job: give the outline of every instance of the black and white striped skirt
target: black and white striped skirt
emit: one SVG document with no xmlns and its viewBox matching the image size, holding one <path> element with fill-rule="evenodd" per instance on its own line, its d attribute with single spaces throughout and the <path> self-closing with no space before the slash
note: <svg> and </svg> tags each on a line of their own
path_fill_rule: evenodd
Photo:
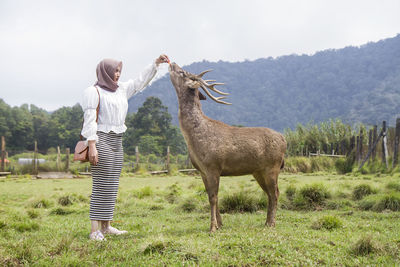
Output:
<svg viewBox="0 0 400 267">
<path fill-rule="evenodd" d="M 123 163 L 123 159 L 122 134 L 117 134 L 113 132 L 107 133 L 101 132 L 97 132 L 98 138 L 98 142 L 95 144 L 98 152 L 98 164 L 91 167 L 92 177 L 93 178 L 92 193 L 90 203 L 90 220 L 112 221 L 119 184 L 119 179 Z"/>
</svg>

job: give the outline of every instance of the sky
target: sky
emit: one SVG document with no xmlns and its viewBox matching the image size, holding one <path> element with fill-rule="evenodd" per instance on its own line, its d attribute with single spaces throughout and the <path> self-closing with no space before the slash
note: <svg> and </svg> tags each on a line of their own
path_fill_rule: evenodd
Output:
<svg viewBox="0 0 400 267">
<path fill-rule="evenodd" d="M 83 90 L 96 82 L 95 66 L 104 58 L 113 58 L 123 61 L 121 81 L 134 78 L 161 54 L 167 54 L 171 60 L 182 66 L 203 60 L 237 62 L 293 54 L 311 54 L 326 49 L 337 49 L 349 46 L 357 46 L 395 36 L 400 33 L 400 0 L 302 0 L 203 0 L 199 1 L 185 0 L 158 1 L 154 0 L 131 1 L 115 0 L 72 0 L 68 1 L 54 0 L 0 0 L 0 96 L 8 105 L 17 106 L 27 103 L 51 111 L 66 106 L 72 106 L 81 101 Z M 168 68 L 165 63 L 160 69 L 157 78 L 165 74 Z"/>
</svg>

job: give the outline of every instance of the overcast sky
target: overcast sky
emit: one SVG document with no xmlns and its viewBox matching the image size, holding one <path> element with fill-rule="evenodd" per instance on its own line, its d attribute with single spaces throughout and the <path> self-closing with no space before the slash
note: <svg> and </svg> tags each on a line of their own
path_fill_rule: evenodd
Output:
<svg viewBox="0 0 400 267">
<path fill-rule="evenodd" d="M 340 0 L 271 1 L 263 0 L 201 0 L 197 1 L 183 0 L 102 1 L 98 0 L 89 1 L 25 0 L 0 0 L 0 96 L 8 105 L 17 106 L 27 103 L 52 111 L 63 106 L 72 106 L 80 101 L 83 90 L 96 81 L 95 67 L 102 58 L 116 58 L 124 62 L 121 80 L 133 78 L 160 54 L 165 53 L 180 66 L 203 60 L 216 61 L 220 60 L 232 62 L 292 54 L 310 54 L 330 48 L 340 48 L 351 45 L 358 46 L 369 42 L 396 36 L 400 31 L 400 1 Z M 166 73 L 166 65 L 160 72 Z"/>
</svg>

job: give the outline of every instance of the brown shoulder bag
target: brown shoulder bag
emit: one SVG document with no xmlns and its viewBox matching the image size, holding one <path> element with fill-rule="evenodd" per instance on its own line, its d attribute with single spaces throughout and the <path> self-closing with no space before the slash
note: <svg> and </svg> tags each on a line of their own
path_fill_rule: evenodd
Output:
<svg viewBox="0 0 400 267">
<path fill-rule="evenodd" d="M 78 141 L 75 147 L 73 160 L 75 161 L 88 162 L 89 160 L 89 147 L 87 141 L 84 141 L 82 135 L 80 135 L 80 141 Z M 97 92 L 99 97 L 99 100 L 98 105 L 96 109 L 96 124 L 98 121 L 98 116 L 100 104 L 100 97 L 98 88 L 96 87 Z M 82 123 L 82 128 L 83 126 L 83 121 Z"/>
</svg>

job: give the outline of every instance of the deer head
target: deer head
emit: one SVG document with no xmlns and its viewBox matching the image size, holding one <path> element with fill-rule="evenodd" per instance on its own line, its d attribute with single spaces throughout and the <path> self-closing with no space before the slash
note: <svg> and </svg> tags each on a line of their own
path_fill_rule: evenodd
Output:
<svg viewBox="0 0 400 267">
<path fill-rule="evenodd" d="M 186 71 L 181 68 L 175 63 L 171 63 L 169 69 L 170 77 L 173 84 L 178 93 L 185 93 L 185 90 L 196 90 L 201 87 L 208 96 L 213 100 L 218 103 L 229 105 L 232 104 L 221 100 L 226 98 L 226 96 L 230 94 L 219 91 L 214 87 L 218 85 L 222 85 L 225 83 L 216 83 L 215 80 L 203 80 L 202 77 L 205 73 L 212 71 L 210 70 L 204 71 L 197 75 L 192 74 Z M 213 96 L 208 89 L 212 90 L 214 92 L 224 96 L 217 97 Z M 204 95 L 198 92 L 199 99 L 204 100 L 206 99 Z"/>
</svg>

